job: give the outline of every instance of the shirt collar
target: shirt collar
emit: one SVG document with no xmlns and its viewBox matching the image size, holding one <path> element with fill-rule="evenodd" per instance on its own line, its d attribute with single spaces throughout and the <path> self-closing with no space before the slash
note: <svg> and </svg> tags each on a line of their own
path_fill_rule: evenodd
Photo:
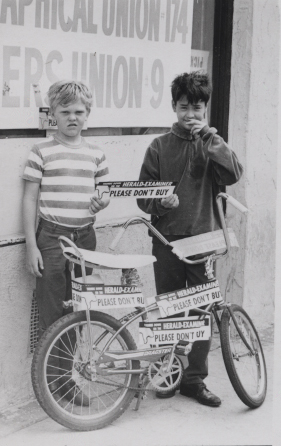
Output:
<svg viewBox="0 0 281 446">
<path fill-rule="evenodd" d="M 199 136 L 198 134 L 194 135 L 191 134 L 189 130 L 186 130 L 181 127 L 180 127 L 178 123 L 174 123 L 170 132 L 177 136 L 183 139 L 191 141 L 199 138 Z"/>
</svg>

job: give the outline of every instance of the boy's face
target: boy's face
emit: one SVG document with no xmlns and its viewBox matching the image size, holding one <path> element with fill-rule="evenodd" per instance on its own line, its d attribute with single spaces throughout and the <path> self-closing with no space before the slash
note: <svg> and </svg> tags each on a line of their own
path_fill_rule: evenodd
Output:
<svg viewBox="0 0 281 446">
<path fill-rule="evenodd" d="M 207 105 L 201 100 L 193 104 L 189 103 L 186 96 L 182 96 L 177 102 L 176 104 L 172 100 L 172 106 L 174 111 L 177 115 L 178 123 L 182 128 L 186 130 L 190 130 L 193 124 L 190 123 L 191 120 L 196 120 L 200 121 L 204 120 L 206 115 L 207 109 Z"/>
<path fill-rule="evenodd" d="M 81 100 L 77 101 L 65 107 L 58 105 L 53 113 L 53 115 L 57 122 L 58 130 L 57 134 L 62 138 L 69 140 L 73 139 L 75 140 L 80 134 L 86 120 L 89 114 L 85 106 Z"/>
</svg>

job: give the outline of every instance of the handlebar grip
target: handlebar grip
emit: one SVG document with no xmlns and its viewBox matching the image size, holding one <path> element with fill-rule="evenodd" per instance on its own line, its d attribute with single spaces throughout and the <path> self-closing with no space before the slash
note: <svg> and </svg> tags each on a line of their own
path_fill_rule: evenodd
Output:
<svg viewBox="0 0 281 446">
<path fill-rule="evenodd" d="M 184 256 L 181 250 L 178 249 L 174 247 L 172 250 L 173 255 L 174 253 L 181 261 L 184 257 Z"/>
<path fill-rule="evenodd" d="M 230 197 L 227 193 L 227 202 L 229 203 L 236 208 L 241 212 L 243 213 L 247 213 L 248 211 L 248 209 L 243 205 L 231 196 Z"/>
<path fill-rule="evenodd" d="M 122 227 L 115 238 L 114 239 L 110 246 L 109 245 L 109 249 L 114 251 L 116 247 L 123 235 L 126 229 L 127 228 Z"/>
</svg>

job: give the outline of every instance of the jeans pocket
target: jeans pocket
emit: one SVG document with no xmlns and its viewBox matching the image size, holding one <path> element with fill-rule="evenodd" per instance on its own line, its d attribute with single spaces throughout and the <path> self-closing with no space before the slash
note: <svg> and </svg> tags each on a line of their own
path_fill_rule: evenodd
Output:
<svg viewBox="0 0 281 446">
<path fill-rule="evenodd" d="M 38 240 L 43 228 L 40 223 L 39 223 L 36 233 L 36 240 L 38 243 Z"/>
<path fill-rule="evenodd" d="M 87 249 L 93 251 L 96 249 L 96 236 L 95 231 L 93 227 L 92 226 L 87 234 L 83 234 L 83 236 L 79 239 L 79 243 L 77 243 L 77 246 L 83 249 Z"/>
</svg>

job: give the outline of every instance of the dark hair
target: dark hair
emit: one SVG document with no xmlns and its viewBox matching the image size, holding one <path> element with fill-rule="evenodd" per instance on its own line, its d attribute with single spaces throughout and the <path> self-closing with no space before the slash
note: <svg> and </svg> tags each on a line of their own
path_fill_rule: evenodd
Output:
<svg viewBox="0 0 281 446">
<path fill-rule="evenodd" d="M 188 73 L 184 73 L 176 77 L 171 84 L 171 88 L 172 98 L 175 104 L 183 96 L 187 96 L 188 102 L 192 104 L 196 103 L 201 100 L 207 104 L 211 96 L 212 88 L 210 80 L 208 74 L 202 73 L 198 71 Z"/>
</svg>

